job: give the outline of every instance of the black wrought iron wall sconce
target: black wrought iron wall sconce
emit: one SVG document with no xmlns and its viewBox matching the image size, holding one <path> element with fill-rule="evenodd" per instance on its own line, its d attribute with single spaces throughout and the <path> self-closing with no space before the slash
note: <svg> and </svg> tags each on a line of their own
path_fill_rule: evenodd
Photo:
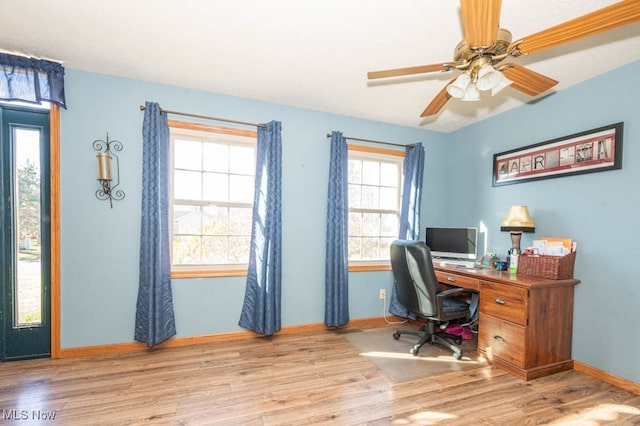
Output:
<svg viewBox="0 0 640 426">
<path fill-rule="evenodd" d="M 100 200 L 108 200 L 112 209 L 113 207 L 113 200 L 121 200 L 125 197 L 125 193 L 120 189 L 116 189 L 120 183 L 119 178 L 119 159 L 114 151 L 120 152 L 123 147 L 119 141 L 113 140 L 109 140 L 109 136 L 107 132 L 106 141 L 96 139 L 93 143 L 93 148 L 97 151 L 96 155 L 97 167 L 97 178 L 102 187 L 96 191 L 96 197 Z M 115 174 L 113 168 L 113 163 L 115 163 Z"/>
</svg>

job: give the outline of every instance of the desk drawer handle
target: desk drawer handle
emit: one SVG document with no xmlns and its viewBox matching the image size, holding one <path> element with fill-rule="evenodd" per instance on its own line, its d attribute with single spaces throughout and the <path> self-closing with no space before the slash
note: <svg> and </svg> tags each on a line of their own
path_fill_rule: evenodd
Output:
<svg viewBox="0 0 640 426">
<path fill-rule="evenodd" d="M 447 281 L 451 282 L 455 282 L 455 278 L 451 277 L 447 277 Z"/>
<path fill-rule="evenodd" d="M 498 335 L 497 335 L 493 337 L 495 338 L 494 339 L 500 342 L 505 343 L 506 343 L 506 340 L 502 337 Z"/>
<path fill-rule="evenodd" d="M 495 301 L 495 303 L 502 305 L 506 305 L 506 301 L 505 300 L 500 298 L 496 298 Z"/>
</svg>

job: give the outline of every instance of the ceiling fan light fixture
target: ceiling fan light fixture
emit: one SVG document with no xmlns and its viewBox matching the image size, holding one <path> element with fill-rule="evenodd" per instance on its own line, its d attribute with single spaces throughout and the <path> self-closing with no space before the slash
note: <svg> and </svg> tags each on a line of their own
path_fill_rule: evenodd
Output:
<svg viewBox="0 0 640 426">
<path fill-rule="evenodd" d="M 460 99 L 463 101 L 479 101 L 480 99 L 480 94 L 476 84 L 472 83 L 467 86 L 467 87 L 463 97 Z"/>
<path fill-rule="evenodd" d="M 499 71 L 495 70 L 491 64 L 485 64 L 479 69 L 477 79 L 477 85 L 478 89 L 483 91 L 492 89 L 499 84 L 501 79 L 502 75 Z"/>
<path fill-rule="evenodd" d="M 421 74 L 436 71 L 460 71 L 464 74 L 453 78 L 434 97 L 419 117 L 436 116 L 451 98 L 455 98 L 470 101 L 479 100 L 480 96 L 479 91 L 490 91 L 493 96 L 509 85 L 516 90 L 530 96 L 539 96 L 559 82 L 516 63 L 509 63 L 502 66 L 497 65 L 509 56 L 516 58 L 588 37 L 640 21 L 640 0 L 617 0 L 611 5 L 550 27 L 514 41 L 510 31 L 499 27 L 502 0 L 460 0 L 460 4 L 464 39 L 458 43 L 454 51 L 454 61 L 433 64 L 371 72 L 367 73 L 369 79 L 383 78 Z"/>
<path fill-rule="evenodd" d="M 471 82 L 471 77 L 467 73 L 463 73 L 451 84 L 447 87 L 447 91 L 452 97 L 460 99 L 464 97 L 467 89 Z"/>
</svg>

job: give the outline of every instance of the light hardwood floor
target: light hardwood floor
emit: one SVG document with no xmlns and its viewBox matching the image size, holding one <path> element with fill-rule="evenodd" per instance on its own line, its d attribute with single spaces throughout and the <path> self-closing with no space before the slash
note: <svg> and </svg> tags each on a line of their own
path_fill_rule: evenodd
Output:
<svg viewBox="0 0 640 426">
<path fill-rule="evenodd" d="M 520 380 L 491 366 L 406 382 L 394 382 L 347 342 L 346 335 L 332 331 L 319 331 L 306 334 L 279 335 L 270 338 L 258 337 L 242 340 L 120 354 L 55 360 L 35 360 L 0 364 L 0 424 L 31 424 L 39 418 L 55 416 L 54 420 L 41 420 L 41 424 L 88 425 L 159 424 L 288 425 L 316 424 L 347 425 L 365 424 L 372 425 L 519 425 L 528 424 L 625 425 L 640 424 L 640 396 L 626 391 L 574 370 L 527 382 Z M 359 331 L 366 333 L 379 327 Z M 393 328 L 389 325 L 390 339 Z"/>
</svg>

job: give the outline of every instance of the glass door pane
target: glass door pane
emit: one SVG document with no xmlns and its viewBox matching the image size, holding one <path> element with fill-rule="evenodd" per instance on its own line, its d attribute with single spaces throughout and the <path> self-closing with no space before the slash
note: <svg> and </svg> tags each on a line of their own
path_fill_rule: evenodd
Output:
<svg viewBox="0 0 640 426">
<path fill-rule="evenodd" d="M 13 221 L 15 225 L 14 257 L 17 261 L 15 284 L 15 315 L 14 324 L 18 327 L 33 327 L 42 323 L 42 292 L 41 243 L 41 214 L 40 155 L 40 130 L 14 128 L 15 177 L 15 205 Z"/>
<path fill-rule="evenodd" d="M 0 227 L 0 361 L 5 361 L 47 357 L 51 353 L 50 268 L 51 251 L 50 244 L 50 158 L 49 153 L 50 133 L 49 129 L 50 119 L 48 110 L 4 105 L 0 105 Z"/>
</svg>

